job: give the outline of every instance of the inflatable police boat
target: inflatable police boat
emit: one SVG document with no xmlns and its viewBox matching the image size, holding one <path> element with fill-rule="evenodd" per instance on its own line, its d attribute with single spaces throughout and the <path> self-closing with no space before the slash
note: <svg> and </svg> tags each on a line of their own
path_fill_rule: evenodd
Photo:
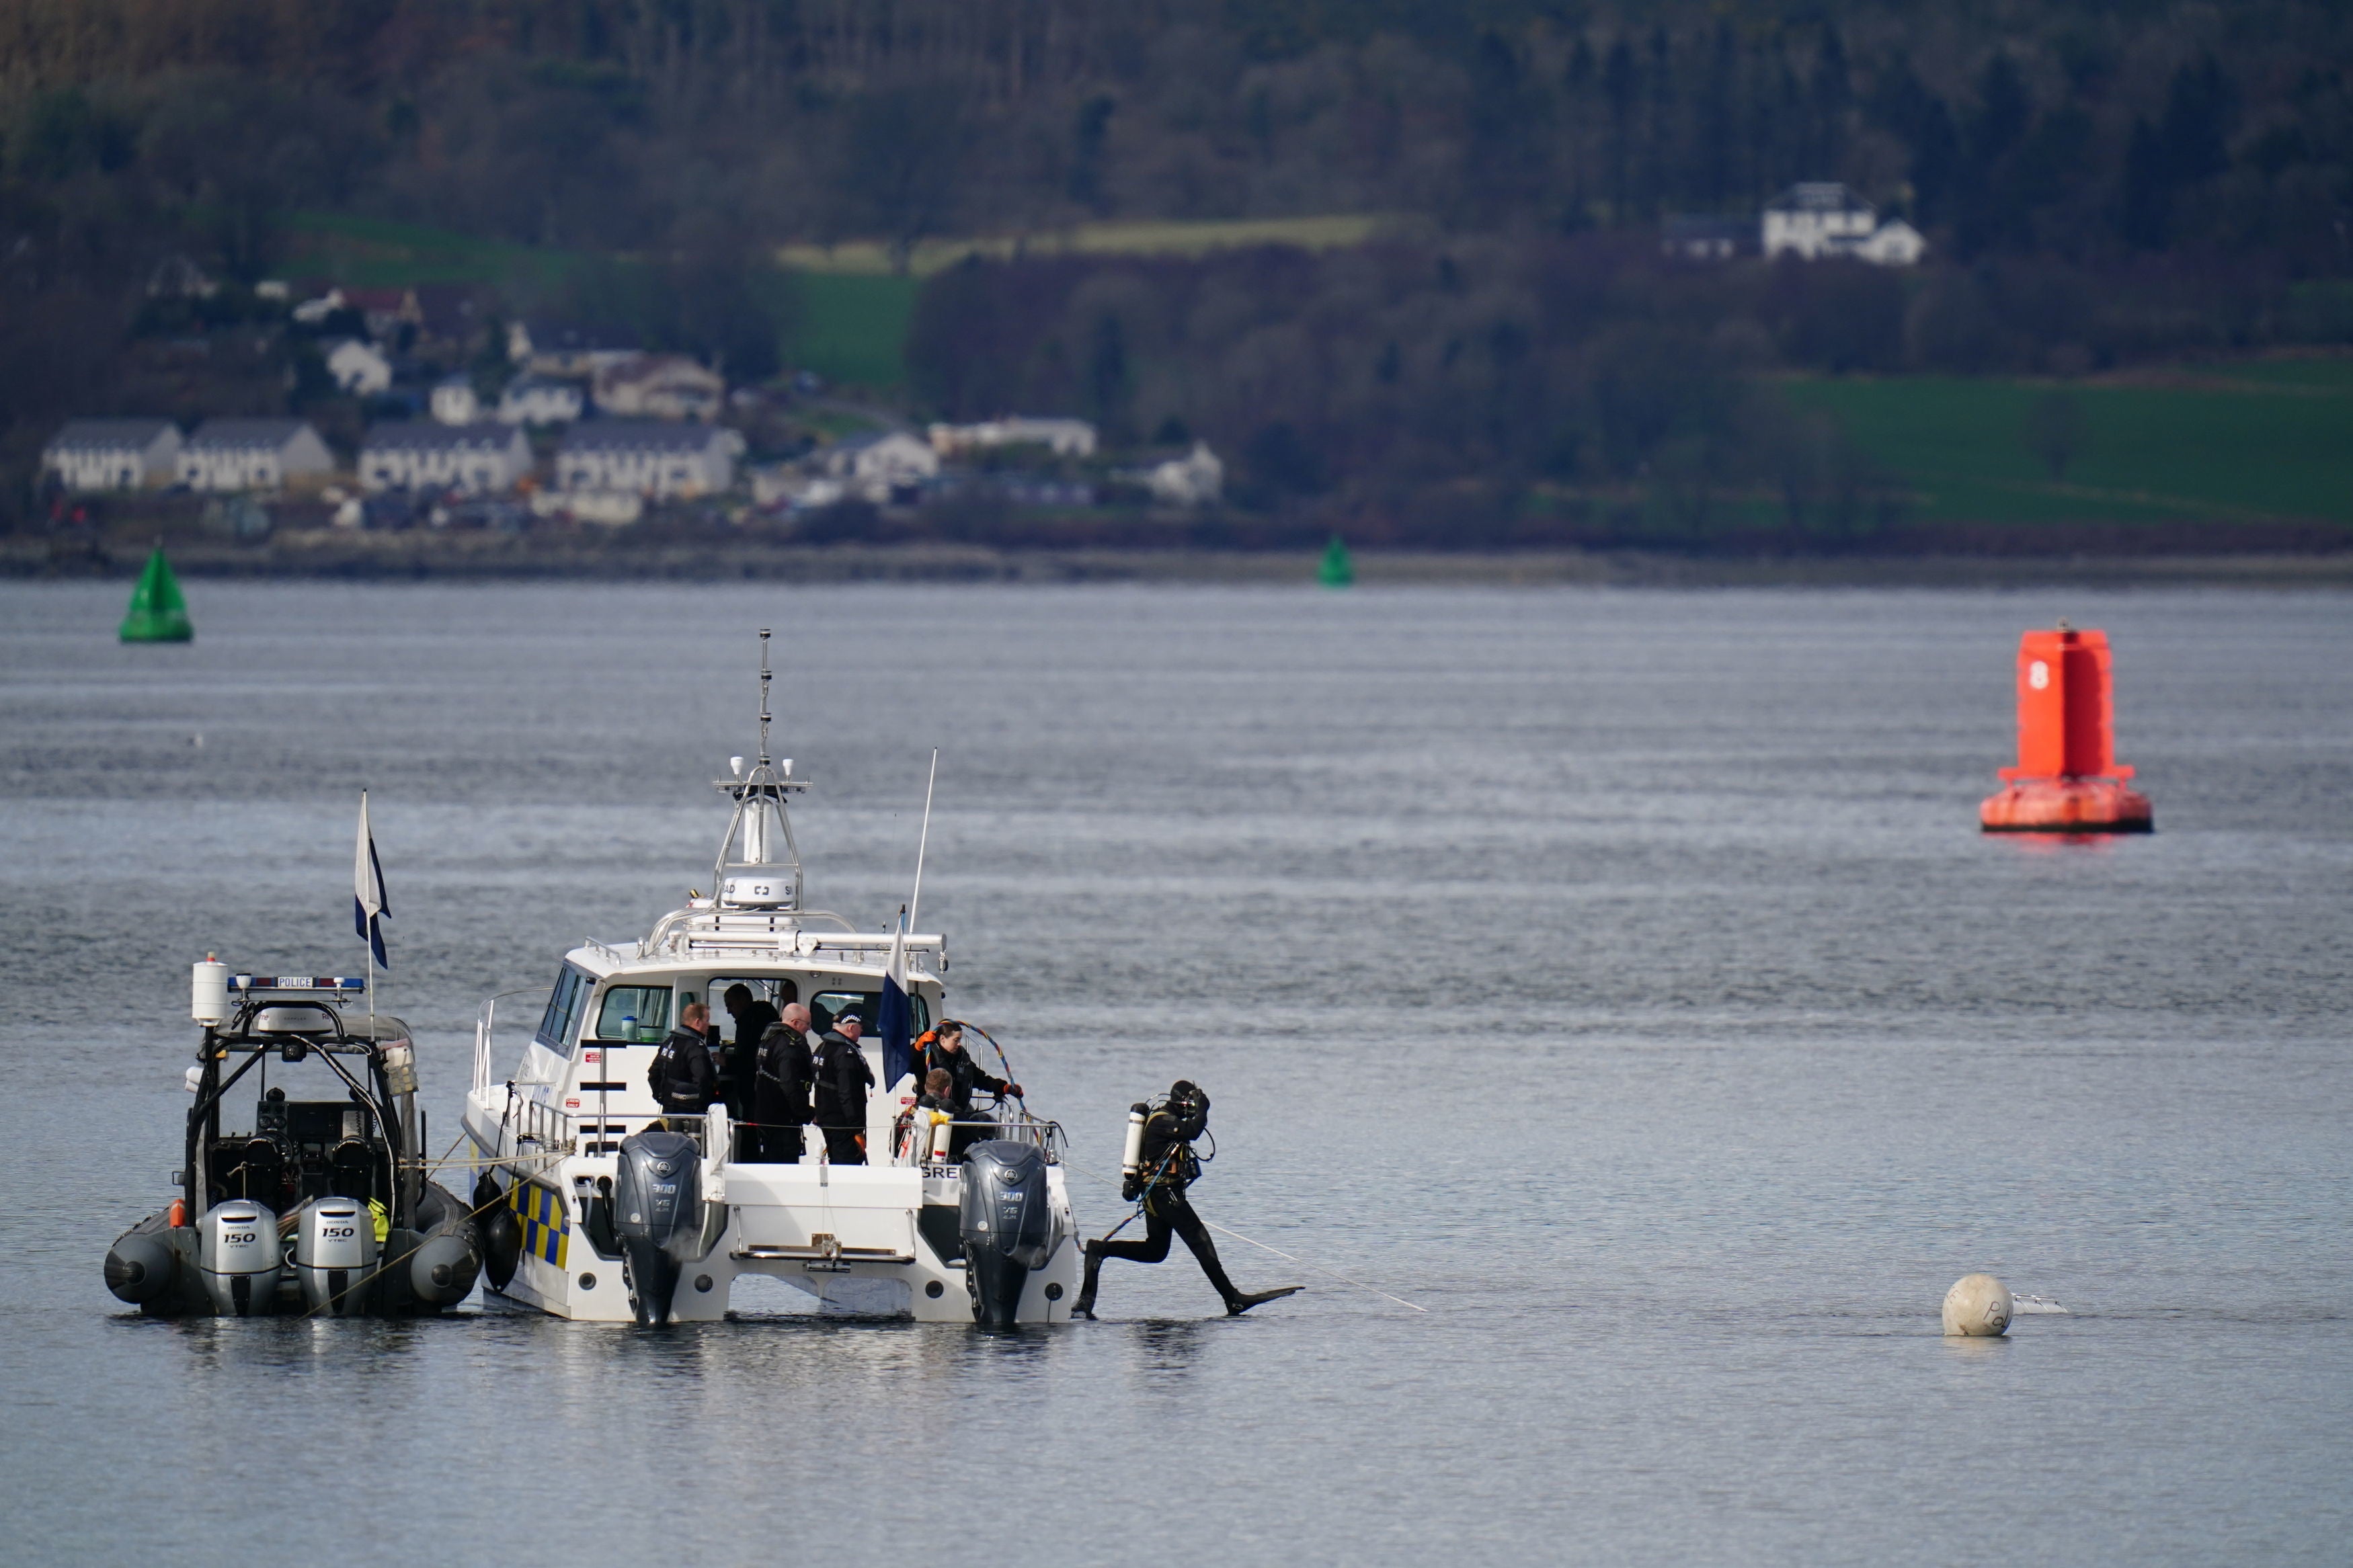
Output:
<svg viewBox="0 0 2353 1568">
<path fill-rule="evenodd" d="M 115 1296 L 153 1316 L 410 1316 L 438 1312 L 466 1299 L 481 1270 L 482 1243 L 468 1207 L 424 1174 L 424 1127 L 409 1030 L 396 1018 L 345 1015 L 366 988 L 361 978 L 235 974 L 210 959 L 195 966 L 193 1015 L 205 1032 L 186 1084 L 193 1093 L 177 1179 L 184 1194 L 119 1237 L 104 1260 L 104 1279 Z"/>
</svg>

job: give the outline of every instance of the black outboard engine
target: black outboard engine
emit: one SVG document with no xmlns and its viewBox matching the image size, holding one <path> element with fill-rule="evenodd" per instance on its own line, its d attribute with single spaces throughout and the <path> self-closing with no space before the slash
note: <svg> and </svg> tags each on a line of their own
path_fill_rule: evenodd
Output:
<svg viewBox="0 0 2353 1568">
<path fill-rule="evenodd" d="M 620 1144 L 614 1194 L 614 1228 L 624 1260 L 624 1275 L 638 1323 L 644 1325 L 667 1324 L 682 1266 L 700 1255 L 704 1215 L 700 1193 L 700 1151 L 692 1140 L 683 1133 L 649 1130 L 628 1137 Z"/>
<path fill-rule="evenodd" d="M 976 1322 L 992 1328 L 1014 1325 L 1029 1274 L 1043 1267 L 1050 1254 L 1052 1236 L 1047 1166 L 1042 1151 L 1031 1144 L 991 1140 L 972 1145 L 966 1155 L 961 1184 L 960 1233 L 965 1253 L 966 1279 Z"/>
</svg>

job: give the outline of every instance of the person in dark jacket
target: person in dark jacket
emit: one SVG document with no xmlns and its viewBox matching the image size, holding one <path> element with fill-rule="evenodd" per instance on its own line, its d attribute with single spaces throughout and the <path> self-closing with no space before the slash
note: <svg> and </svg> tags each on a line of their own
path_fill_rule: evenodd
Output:
<svg viewBox="0 0 2353 1568">
<path fill-rule="evenodd" d="M 868 1092 L 873 1082 L 872 1072 L 858 1046 L 863 1026 L 855 1013 L 845 1010 L 821 1038 L 815 1054 L 816 1081 L 813 1112 L 826 1142 L 828 1161 L 841 1164 L 861 1164 L 867 1163 L 864 1144 Z"/>
<path fill-rule="evenodd" d="M 754 1110 L 757 1056 L 767 1031 L 780 1019 L 776 1007 L 756 996 L 749 985 L 738 982 L 726 989 L 723 999 L 733 1027 L 733 1039 L 720 1047 L 717 1068 L 720 1090 L 734 1123 L 741 1124 L 757 1120 Z M 794 1000 L 797 994 L 786 981 L 785 1001 Z M 743 1142 L 748 1152 L 750 1138 L 748 1130 Z"/>
<path fill-rule="evenodd" d="M 779 1021 L 768 1029 L 761 1044 L 756 1068 L 754 1109 L 759 1135 L 759 1158 L 765 1163 L 797 1163 L 803 1153 L 806 1126 L 811 1116 L 810 1094 L 816 1076 L 813 1055 L 806 1034 L 810 1018 L 807 1009 L 794 1002 L 784 1007 Z"/>
<path fill-rule="evenodd" d="M 666 1116 L 684 1117 L 702 1114 L 718 1097 L 717 1077 L 710 1053 L 707 1032 L 708 1007 L 700 1002 L 689 1004 L 681 1012 L 681 1026 L 667 1036 L 648 1071 L 648 1086 Z"/>
<path fill-rule="evenodd" d="M 953 1080 L 947 1107 L 960 1122 L 973 1123 L 975 1090 L 985 1089 L 996 1096 L 1021 1098 L 1021 1085 L 988 1075 L 963 1047 L 964 1026 L 959 1021 L 948 1019 L 921 1038 L 914 1066 L 919 1079 L 924 1079 L 932 1070 L 945 1070 Z M 970 1143 L 994 1133 L 987 1125 L 962 1125 L 952 1133 L 950 1160 L 960 1164 Z"/>
<path fill-rule="evenodd" d="M 1135 1107 L 1148 1112 L 1142 1145 L 1140 1173 L 1124 1182 L 1123 1197 L 1142 1201 L 1146 1230 L 1143 1240 L 1124 1242 L 1092 1239 L 1084 1245 L 1085 1268 L 1082 1290 L 1072 1308 L 1073 1317 L 1092 1319 L 1101 1266 L 1107 1258 L 1158 1264 L 1168 1256 L 1171 1234 L 1182 1237 L 1232 1316 L 1298 1291 L 1296 1285 L 1256 1293 L 1242 1293 L 1225 1273 L 1208 1229 L 1190 1205 L 1186 1190 L 1199 1174 L 1200 1163 L 1191 1145 L 1206 1128 L 1209 1099 L 1196 1084 L 1181 1079 L 1173 1084 L 1163 1108 Z"/>
</svg>

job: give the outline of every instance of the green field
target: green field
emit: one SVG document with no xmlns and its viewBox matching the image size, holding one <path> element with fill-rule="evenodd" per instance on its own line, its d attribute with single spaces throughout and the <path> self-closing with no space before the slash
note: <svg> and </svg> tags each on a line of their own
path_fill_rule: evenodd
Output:
<svg viewBox="0 0 2353 1568">
<path fill-rule="evenodd" d="M 1919 377 L 1787 381 L 1780 384 L 1794 403 L 1832 415 L 1859 447 L 1913 490 L 1916 515 L 1926 521 L 2015 522 L 2319 520 L 2353 526 L 2353 359 L 2278 359 L 2209 366 L 2140 378 L 2141 384 L 2079 384 L 2064 388 L 2080 410 L 2084 433 L 2079 454 L 2057 479 L 2029 444 L 2028 423 L 2059 386 L 2052 383 Z"/>
<path fill-rule="evenodd" d="M 880 389 L 897 386 L 905 377 L 902 353 L 921 279 L 908 276 L 802 272 L 792 277 L 797 294 L 797 327 L 786 358 L 797 367 L 810 369 L 831 383 Z"/>
</svg>

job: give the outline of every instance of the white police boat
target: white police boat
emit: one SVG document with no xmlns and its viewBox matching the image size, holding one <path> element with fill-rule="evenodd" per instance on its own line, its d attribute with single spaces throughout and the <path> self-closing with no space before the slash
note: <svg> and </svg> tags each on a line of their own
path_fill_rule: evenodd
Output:
<svg viewBox="0 0 2353 1568">
<path fill-rule="evenodd" d="M 486 1281 L 495 1299 L 573 1320 L 649 1324 L 723 1318 L 738 1279 L 763 1274 L 806 1293 L 800 1307 L 818 1313 L 1005 1326 L 1067 1321 L 1082 1272 L 1081 1247 L 1067 1191 L 1060 1126 L 1006 1107 L 957 1163 L 917 1103 L 912 1073 L 886 1081 L 878 1031 L 886 984 L 898 985 L 916 1035 L 943 1016 L 945 940 L 939 934 L 860 932 L 843 917 L 803 907 L 803 876 L 785 803 L 807 784 L 768 752 L 766 631 L 762 632 L 760 752 L 715 784 L 734 805 L 713 873 L 712 892 L 661 917 L 642 941 L 586 943 L 566 953 L 531 1037 L 501 1070 L 495 997 L 481 1009 L 463 1128 L 485 1170 L 473 1199 L 485 1219 Z M 691 1119 L 664 1118 L 647 1075 L 672 1021 L 699 1000 L 733 1037 L 723 998 L 738 984 L 774 1007 L 796 1001 L 833 1016 L 858 1014 L 875 1087 L 868 1100 L 864 1164 L 830 1163 L 817 1129 L 807 1129 L 798 1164 L 749 1159 L 723 1105 Z"/>
<path fill-rule="evenodd" d="M 363 978 L 236 973 L 211 957 L 193 967 L 192 1015 L 204 1029 L 185 1085 L 193 1095 L 176 1181 L 185 1194 L 118 1237 L 104 1260 L 104 1279 L 114 1296 L 153 1316 L 410 1316 L 436 1313 L 461 1302 L 473 1289 L 482 1258 L 472 1214 L 426 1173 L 425 1128 L 408 1028 L 396 1018 L 359 1013 Z"/>
</svg>

